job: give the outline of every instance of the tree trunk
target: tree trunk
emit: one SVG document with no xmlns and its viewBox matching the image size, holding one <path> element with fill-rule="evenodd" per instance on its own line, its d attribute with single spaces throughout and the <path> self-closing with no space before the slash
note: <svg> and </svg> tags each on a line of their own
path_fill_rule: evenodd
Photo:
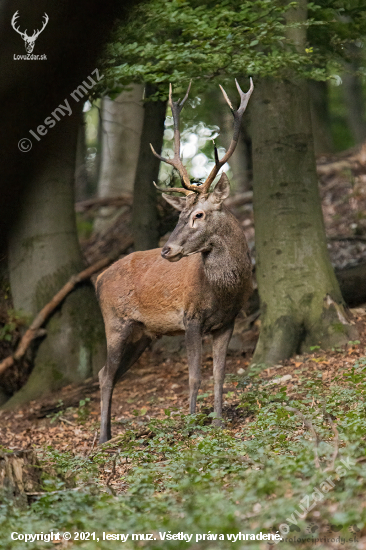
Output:
<svg viewBox="0 0 366 550">
<path fill-rule="evenodd" d="M 132 223 L 133 227 L 133 234 L 135 246 L 135 250 L 145 250 L 157 247 L 159 238 L 158 229 L 157 209 L 156 205 L 157 201 L 157 192 L 152 182 L 158 180 L 160 162 L 153 154 L 150 147 L 150 142 L 156 151 L 160 152 L 162 148 L 164 131 L 164 124 L 166 112 L 166 102 L 160 101 L 146 101 L 144 105 L 144 116 L 143 127 L 138 160 L 138 167 L 134 186 Z M 147 84 L 145 94 L 147 99 L 157 91 L 154 86 Z"/>
<path fill-rule="evenodd" d="M 324 348 L 344 343 L 354 337 L 354 330 L 347 318 L 340 289 L 328 256 L 317 178 L 312 136 L 310 106 L 307 82 L 286 80 L 281 81 L 268 78 L 257 83 L 252 109 L 253 121 L 264 121 L 264 124 L 253 124 L 253 164 L 254 178 L 253 201 L 256 229 L 257 279 L 262 312 L 260 335 L 253 360 L 256 364 L 267 365 L 274 364 L 314 345 Z M 296 49 L 305 48 L 306 26 L 288 28 L 287 35 Z M 286 17 L 288 22 L 306 22 L 307 0 L 300 0 L 296 9 L 289 10 Z"/>
<path fill-rule="evenodd" d="M 125 193 L 132 193 L 136 174 L 144 113 L 142 101 L 143 91 L 143 86 L 139 84 L 132 84 L 130 90 L 122 92 L 115 101 L 105 97 L 102 102 L 102 156 L 98 187 L 98 194 L 99 198 L 118 196 Z M 114 207 L 106 207 L 101 209 L 94 225 L 96 231 L 101 232 L 112 223 L 119 211 Z"/>
<path fill-rule="evenodd" d="M 346 342 L 350 339 L 353 327 L 348 322 L 341 293 L 328 256 L 316 172 L 312 141 L 309 104 L 306 83 L 266 79 L 257 84 L 255 100 L 252 106 L 253 120 L 264 120 L 265 124 L 253 125 L 254 208 L 256 231 L 257 279 L 262 311 L 260 336 L 253 361 L 258 364 L 273 364 L 313 345 L 319 345 L 323 348 Z"/>
<path fill-rule="evenodd" d="M 86 166 L 86 147 L 85 124 L 83 114 L 81 114 L 79 127 L 78 134 L 76 156 L 75 184 L 75 198 L 76 202 L 84 201 L 89 198 L 88 193 L 88 174 Z"/>
<path fill-rule="evenodd" d="M 77 136 L 79 118 L 77 112 L 57 124 L 47 137 L 50 154 L 48 161 L 22 202 L 19 217 L 10 237 L 9 248 L 9 275 L 14 307 L 33 317 L 56 293 L 72 275 L 84 269 L 77 237 L 74 210 L 74 179 Z M 70 382 L 83 380 L 97 373 L 104 357 L 104 336 L 103 325 L 92 285 L 86 284 L 80 286 L 69 295 L 47 324 L 47 337 L 40 343 L 35 359 L 35 365 L 27 384 L 6 403 L 6 407 L 29 401 Z"/>
<path fill-rule="evenodd" d="M 42 471 L 36 455 L 31 449 L 27 451 L 0 451 L 0 497 L 3 496 L 8 499 L 14 500 L 16 504 L 25 505 L 28 503 L 27 494 L 41 491 L 41 477 Z"/>
<path fill-rule="evenodd" d="M 17 217 L 20 196 L 43 169 L 43 164 L 48 162 L 47 135 L 39 144 L 29 132 L 34 131 L 55 109 L 61 103 L 70 98 L 70 93 L 80 85 L 87 76 L 96 76 L 96 69 L 100 68 L 97 60 L 102 48 L 109 38 L 109 33 L 116 19 L 126 20 L 132 9 L 140 0 L 131 0 L 125 3 L 118 0 L 65 0 L 61 2 L 31 3 L 27 0 L 18 0 L 16 8 L 31 29 L 36 29 L 44 10 L 48 14 L 50 21 L 46 29 L 37 40 L 36 48 L 39 54 L 47 54 L 47 62 L 23 62 L 12 58 L 14 54 L 25 54 L 24 43 L 16 34 L 10 23 L 15 11 L 13 0 L 2 0 L 1 5 L 0 30 L 0 107 L 1 114 L 0 153 L 1 176 L 0 181 L 0 251 L 4 251 L 9 230 Z M 17 148 L 22 138 L 30 139 L 33 146 L 27 153 Z M 70 100 L 70 106 L 74 109 L 74 102 Z"/>
<path fill-rule="evenodd" d="M 252 168 L 251 153 L 251 140 L 248 133 L 249 119 L 248 113 L 245 113 L 243 118 L 241 131 L 235 153 L 230 159 L 229 164 L 232 175 L 230 181 L 235 192 L 245 192 L 249 190 L 251 182 L 250 173 Z M 220 145 L 224 145 L 227 150 L 231 141 L 233 133 L 233 117 L 221 92 L 219 90 L 220 105 Z"/>
<path fill-rule="evenodd" d="M 328 104 L 328 83 L 326 82 L 310 80 L 308 84 L 309 86 L 312 125 L 314 144 L 314 148 L 316 156 L 333 152 L 334 148 L 332 138 Z"/>
<path fill-rule="evenodd" d="M 346 68 L 351 72 L 348 72 L 343 75 L 343 85 L 344 95 L 346 102 L 348 124 L 352 134 L 352 136 L 356 144 L 363 143 L 366 139 L 365 103 L 365 100 L 362 88 L 362 83 L 360 77 L 357 75 L 352 73 L 356 72 L 358 68 L 356 65 L 350 64 Z"/>
</svg>

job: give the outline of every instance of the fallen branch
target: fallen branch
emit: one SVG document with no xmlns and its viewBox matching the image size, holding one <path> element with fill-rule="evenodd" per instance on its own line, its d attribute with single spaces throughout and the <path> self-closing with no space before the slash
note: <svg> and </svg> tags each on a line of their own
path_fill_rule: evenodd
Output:
<svg viewBox="0 0 366 550">
<path fill-rule="evenodd" d="M 4 359 L 0 364 L 0 374 L 1 374 L 24 356 L 31 343 L 34 339 L 44 335 L 46 333 L 45 329 L 41 329 L 42 326 L 53 312 L 73 289 L 80 283 L 88 279 L 94 274 L 114 262 L 124 251 L 120 251 L 112 256 L 108 256 L 100 260 L 77 274 L 72 276 L 56 295 L 47 303 L 37 315 L 22 337 L 14 354 Z"/>
<path fill-rule="evenodd" d="M 105 207 L 112 206 L 119 207 L 127 205 L 131 207 L 132 201 L 132 194 L 127 194 L 119 196 L 115 197 L 96 198 L 83 201 L 80 201 L 75 204 L 75 212 L 81 213 L 93 208 Z"/>
<path fill-rule="evenodd" d="M 88 453 L 87 455 L 87 459 L 90 456 L 94 448 L 96 441 L 98 433 L 97 429 L 95 432 L 95 433 L 91 448 Z"/>
<path fill-rule="evenodd" d="M 109 486 L 111 480 L 114 476 L 116 471 L 116 463 L 117 457 L 119 453 L 117 453 L 114 457 L 113 459 L 112 470 L 111 472 L 106 480 L 106 486 Z"/>
<path fill-rule="evenodd" d="M 251 204 L 253 201 L 253 193 L 252 191 L 248 191 L 246 192 L 240 193 L 226 199 L 225 204 L 228 208 L 242 206 L 246 204 Z"/>
<path fill-rule="evenodd" d="M 59 420 L 67 424 L 75 427 L 76 425 L 75 423 L 70 421 L 62 416 L 61 417 L 60 415 Z"/>
<path fill-rule="evenodd" d="M 80 486 L 78 487 L 65 489 L 52 491 L 32 492 L 27 492 L 25 493 L 27 496 L 34 497 L 46 495 L 49 495 L 61 493 L 72 491 L 78 491 L 84 488 L 84 486 Z"/>
<path fill-rule="evenodd" d="M 340 159 L 339 158 L 329 161 L 331 162 L 319 163 L 317 165 L 317 172 L 319 176 L 324 176 L 329 177 L 345 170 L 353 172 L 355 174 L 364 174 L 366 169 L 366 145 L 365 143 L 356 149 L 350 150 L 344 158 Z"/>
<path fill-rule="evenodd" d="M 296 414 L 300 417 L 304 424 L 311 432 L 314 438 L 314 444 L 315 466 L 321 470 L 318 454 L 318 449 L 319 439 L 317 433 L 316 433 L 311 421 L 306 418 L 298 409 L 291 407 L 286 406 L 285 409 Z M 332 430 L 334 434 L 334 447 L 333 454 L 331 458 L 330 463 L 322 472 L 332 471 L 334 469 L 335 461 L 338 455 L 339 449 L 339 434 L 337 429 L 329 413 L 327 413 L 324 408 L 323 414 L 329 422 Z"/>
<path fill-rule="evenodd" d="M 327 413 L 324 409 L 323 414 L 328 420 L 331 426 L 332 430 L 334 434 L 334 449 L 330 464 L 329 466 L 325 468 L 324 472 L 328 471 L 332 471 L 334 469 L 335 461 L 338 455 L 339 447 L 339 434 L 337 429 L 329 413 Z"/>
<path fill-rule="evenodd" d="M 306 418 L 298 409 L 291 407 L 286 406 L 285 409 L 298 415 L 304 423 L 305 426 L 309 429 L 313 436 L 314 440 L 314 460 L 316 468 L 320 469 L 320 465 L 318 453 L 318 447 L 319 441 L 317 433 L 316 433 L 311 421 Z"/>
<path fill-rule="evenodd" d="M 365 242 L 366 242 L 366 237 L 365 237 L 354 235 L 350 236 L 340 236 L 328 237 L 328 240 L 337 242 L 346 241 Z"/>
</svg>

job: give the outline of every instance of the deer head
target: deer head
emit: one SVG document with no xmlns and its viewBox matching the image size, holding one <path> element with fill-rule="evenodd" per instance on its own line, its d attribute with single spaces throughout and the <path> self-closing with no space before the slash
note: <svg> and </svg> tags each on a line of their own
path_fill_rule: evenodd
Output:
<svg viewBox="0 0 366 550">
<path fill-rule="evenodd" d="M 236 85 L 241 99 L 239 108 L 234 110 L 225 90 L 220 86 L 223 95 L 230 108 L 234 118 L 234 132 L 229 148 L 220 161 L 217 150 L 215 146 L 215 164 L 208 177 L 202 185 L 191 184 L 187 171 L 180 157 L 180 146 L 179 115 L 189 94 L 190 84 L 183 101 L 173 102 L 171 84 L 169 92 L 169 104 L 172 110 L 174 125 L 174 159 L 166 159 L 159 155 L 150 144 L 152 150 L 155 156 L 177 169 L 180 175 L 183 188 L 168 188 L 164 191 L 170 193 L 174 192 L 183 193 L 185 198 L 163 194 L 164 199 L 181 212 L 178 223 L 161 252 L 162 257 L 170 261 L 177 261 L 184 256 L 188 256 L 200 252 L 209 252 L 214 244 L 216 236 L 220 234 L 224 227 L 223 218 L 227 216 L 228 212 L 223 205 L 223 201 L 229 196 L 230 188 L 230 183 L 225 173 L 222 174 L 213 191 L 209 193 L 210 187 L 222 166 L 227 162 L 235 150 L 239 136 L 242 117 L 254 88 L 251 78 L 249 92 L 244 93 L 235 79 Z"/>
<path fill-rule="evenodd" d="M 11 23 L 14 30 L 21 36 L 25 43 L 25 48 L 27 53 L 32 53 L 34 48 L 35 42 L 39 35 L 43 31 L 47 24 L 49 20 L 48 14 L 44 13 L 44 19 L 42 28 L 39 30 L 34 30 L 32 36 L 27 36 L 27 28 L 23 33 L 16 27 L 17 21 L 18 16 L 19 18 L 19 11 L 17 10 L 13 16 Z"/>
</svg>

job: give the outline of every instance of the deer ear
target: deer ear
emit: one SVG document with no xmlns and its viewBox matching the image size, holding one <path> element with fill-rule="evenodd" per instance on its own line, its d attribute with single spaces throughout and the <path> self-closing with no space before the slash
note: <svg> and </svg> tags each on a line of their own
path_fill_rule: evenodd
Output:
<svg viewBox="0 0 366 550">
<path fill-rule="evenodd" d="M 163 193 L 162 196 L 169 204 L 173 206 L 176 210 L 181 211 L 185 208 L 186 204 L 186 199 L 187 198 L 174 196 Z"/>
<path fill-rule="evenodd" d="M 223 172 L 213 191 L 209 196 L 209 200 L 214 204 L 219 205 L 229 196 L 230 192 L 230 183 L 228 178 L 226 174 Z"/>
</svg>

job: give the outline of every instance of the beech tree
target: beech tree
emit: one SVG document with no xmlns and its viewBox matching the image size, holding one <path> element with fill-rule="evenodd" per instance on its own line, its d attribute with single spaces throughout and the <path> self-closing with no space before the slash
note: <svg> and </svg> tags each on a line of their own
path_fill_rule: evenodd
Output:
<svg viewBox="0 0 366 550">
<path fill-rule="evenodd" d="M 134 242 L 135 250 L 144 250 L 156 248 L 159 242 L 157 209 L 156 198 L 156 191 L 151 182 L 158 179 L 160 162 L 151 152 L 150 143 L 154 145 L 155 150 L 160 151 L 162 147 L 164 130 L 164 124 L 166 112 L 166 101 L 162 100 L 150 101 L 150 97 L 154 95 L 156 91 L 156 86 L 147 83 L 145 90 L 145 97 L 142 134 L 141 137 L 134 184 L 133 197 L 133 214 L 132 218 Z"/>
<path fill-rule="evenodd" d="M 66 99 L 97 66 L 97 58 L 117 16 L 125 17 L 136 1 L 126 6 L 115 0 L 81 0 L 76 4 L 67 0 L 59 5 L 48 0 L 30 3 L 20 0 L 16 7 L 29 28 L 37 28 L 44 12 L 48 14 L 50 23 L 37 41 L 38 53 L 46 53 L 46 61 L 15 61 L 12 54 L 24 54 L 24 44 L 10 24 L 15 9 L 12 2 L 5 0 L 2 5 L 0 27 L 0 104 L 2 127 L 0 138 L 1 193 L 0 210 L 0 247 L 3 251 L 9 240 L 12 288 L 15 307 L 32 314 L 46 303 L 74 270 L 79 271 L 83 264 L 77 240 L 74 212 L 73 191 L 77 129 L 80 118 L 80 102 L 73 102 L 71 116 L 65 115 L 38 141 L 30 134 Z M 79 289 L 71 294 L 47 325 L 48 337 L 39 346 L 35 368 L 25 389 L 11 400 L 15 403 L 25 401 L 69 381 L 87 377 L 97 370 L 102 361 L 97 349 L 103 344 L 103 330 L 93 288 L 87 285 L 80 285 Z M 32 139 L 32 150 L 22 150 L 17 144 L 24 138 Z"/>
<path fill-rule="evenodd" d="M 231 1 L 220 3 L 193 0 L 165 2 L 154 0 L 137 8 L 134 24 L 120 30 L 107 52 L 113 60 L 106 62 L 106 80 L 117 78 L 122 82 L 132 78 L 158 83 L 161 97 L 166 93 L 168 80 L 183 88 L 188 79 L 194 79 L 194 89 L 201 90 L 209 81 L 224 84 L 236 77 L 253 76 L 256 88 L 249 109 L 252 122 L 255 220 L 256 230 L 257 274 L 262 313 L 262 327 L 254 361 L 262 365 L 274 363 L 312 345 L 329 346 L 349 340 L 353 332 L 328 255 L 317 183 L 307 79 L 324 80 L 328 78 L 328 62 L 341 69 L 347 45 L 364 33 L 363 3 L 330 2 L 314 3 L 258 0 L 254 2 Z M 347 20 L 338 15 L 350 14 Z"/>
<path fill-rule="evenodd" d="M 73 274 L 80 272 L 84 266 L 78 241 L 74 211 L 74 181 L 77 139 L 79 124 L 79 113 L 75 113 L 54 129 L 49 142 L 49 160 L 24 198 L 20 208 L 20 213 L 9 238 L 9 276 L 14 308 L 33 318 L 52 298 Z M 67 383 L 79 381 L 97 374 L 104 362 L 105 346 L 103 325 L 93 286 L 89 284 L 80 285 L 69 295 L 47 324 L 47 336 L 39 342 L 34 361 L 34 367 L 29 379 L 23 388 L 9 400 L 7 407 L 32 400 Z"/>
<path fill-rule="evenodd" d="M 132 194 L 136 175 L 138 168 L 138 159 L 144 114 L 142 97 L 143 98 L 144 87 L 140 84 L 132 84 L 113 99 L 105 96 L 102 101 L 100 118 L 101 130 L 101 163 L 98 182 L 98 196 L 102 198 L 119 196 L 123 194 Z M 103 207 L 95 220 L 93 228 L 97 231 L 102 231 L 112 223 L 116 215 L 116 207 Z"/>
</svg>

